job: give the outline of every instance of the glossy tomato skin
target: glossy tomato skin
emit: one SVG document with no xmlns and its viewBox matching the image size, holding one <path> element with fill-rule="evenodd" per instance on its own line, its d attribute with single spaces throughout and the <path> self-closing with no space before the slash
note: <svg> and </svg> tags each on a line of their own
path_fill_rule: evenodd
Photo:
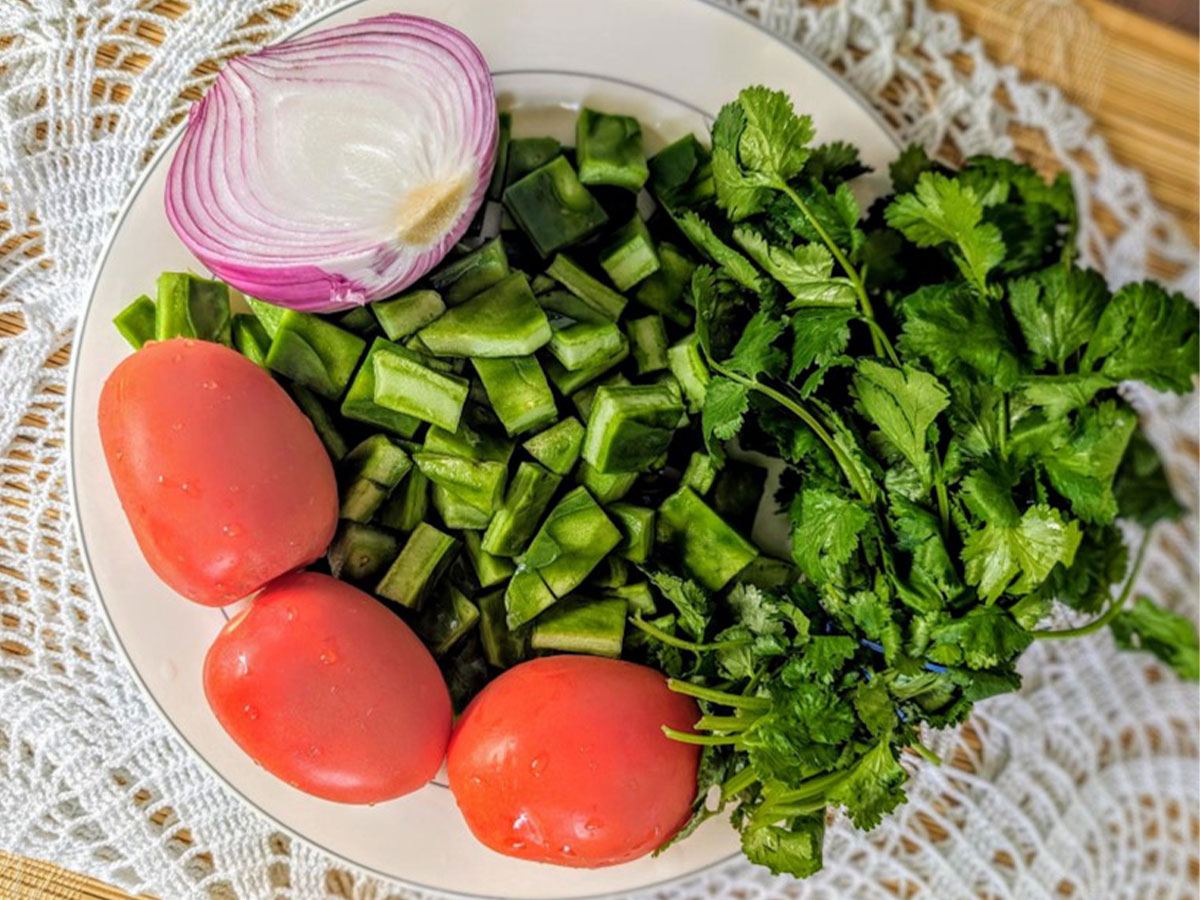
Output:
<svg viewBox="0 0 1200 900">
<path fill-rule="evenodd" d="M 224 605 L 254 592 L 271 579 L 313 561 L 324 552 L 336 528 L 338 505 L 334 469 L 309 420 L 268 373 L 236 352 L 216 343 L 176 339 L 147 345 L 120 363 L 103 386 L 99 408 L 99 428 L 107 463 L 121 503 L 146 560 L 162 580 L 184 597 L 205 605 Z"/>
<path fill-rule="evenodd" d="M 305 572 L 285 576 L 268 585 L 241 614 L 227 622 L 207 653 L 203 674 L 205 695 L 220 724 L 243 750 L 271 773 L 309 794 L 342 803 L 373 804 L 404 795 L 428 783 L 442 762 L 450 735 L 452 715 L 449 693 L 434 658 L 406 624 L 375 599 L 348 584 L 319 573 Z"/>
<path fill-rule="evenodd" d="M 472 833 L 489 848 L 517 858 L 574 867 L 598 867 L 627 862 L 649 853 L 670 839 L 688 819 L 697 787 L 698 747 L 667 739 L 660 730 L 663 724 L 688 732 L 700 716 L 693 700 L 670 691 L 661 672 L 627 662 L 595 657 L 565 655 L 536 659 L 516 666 L 495 679 L 468 705 L 451 739 L 448 760 L 449 785 Z"/>
</svg>

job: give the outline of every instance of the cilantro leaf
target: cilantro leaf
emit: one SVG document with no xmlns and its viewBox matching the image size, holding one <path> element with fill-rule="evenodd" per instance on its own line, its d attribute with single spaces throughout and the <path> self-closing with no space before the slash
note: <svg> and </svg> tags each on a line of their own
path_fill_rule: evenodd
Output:
<svg viewBox="0 0 1200 900">
<path fill-rule="evenodd" d="M 774 824 L 749 828 L 742 833 L 741 848 L 747 859 L 754 863 L 765 866 L 775 875 L 787 874 L 797 878 L 805 878 L 821 870 L 823 866 L 823 846 L 825 826 L 824 814 L 820 813 L 790 819 L 786 825 Z"/>
<path fill-rule="evenodd" d="M 902 635 L 899 626 L 893 618 L 890 604 L 871 591 L 859 591 L 851 596 L 849 602 L 851 616 L 865 637 L 880 644 L 883 648 L 885 659 L 890 662 L 894 661 L 901 648 Z"/>
<path fill-rule="evenodd" d="M 791 307 L 857 306 L 857 299 L 852 283 L 846 278 L 833 276 L 834 259 L 828 249 L 817 243 L 802 244 L 790 249 L 769 243 L 761 233 L 749 226 L 738 226 L 733 231 L 734 239 L 764 271 L 781 284 L 792 296 Z"/>
<path fill-rule="evenodd" d="M 894 703 L 882 678 L 874 678 L 868 682 L 861 682 L 856 686 L 852 700 L 856 712 L 859 718 L 873 736 L 882 737 L 891 733 L 895 728 L 898 722 Z"/>
<path fill-rule="evenodd" d="M 1008 302 L 1034 359 L 1035 369 L 1053 363 L 1062 373 L 1068 359 L 1089 340 L 1110 297 L 1103 279 L 1096 271 L 1055 265 L 1032 275 L 1010 282 L 1008 289 Z"/>
<path fill-rule="evenodd" d="M 1014 659 L 1032 643 L 1033 636 L 1018 624 L 1008 612 L 996 606 L 974 607 L 960 618 L 941 621 L 933 632 L 933 644 L 927 655 L 932 662 L 947 665 L 964 665 L 971 669 L 988 669 Z"/>
<path fill-rule="evenodd" d="M 993 603 L 1006 591 L 1018 595 L 1028 593 L 1044 581 L 1056 564 L 1071 565 L 1082 536 L 1078 523 L 1072 520 L 1064 522 L 1059 511 L 1041 504 L 1027 509 L 1015 523 L 990 522 L 965 537 L 962 553 L 966 582 L 977 587 L 987 603 Z"/>
<path fill-rule="evenodd" d="M 897 583 L 899 597 L 906 604 L 919 611 L 929 611 L 940 608 L 962 592 L 962 582 L 941 534 L 937 517 L 931 512 L 909 499 L 893 493 L 889 495 L 890 520 L 895 539 L 895 549 L 910 554 L 911 562 L 905 577 Z"/>
<path fill-rule="evenodd" d="M 1043 609 L 1029 608 L 1029 622 L 1017 616 L 1026 627 L 1032 627 L 1048 610 L 1050 602 L 1056 600 L 1074 609 L 1086 612 L 1098 612 L 1111 601 L 1113 586 L 1121 581 L 1125 573 L 1128 559 L 1128 551 L 1120 531 L 1114 525 L 1093 525 L 1086 528 L 1073 562 L 1070 566 L 1057 565 L 1037 592 L 1038 598 L 1047 601 Z"/>
<path fill-rule="evenodd" d="M 710 380 L 707 386 L 701 416 L 702 433 L 710 453 L 723 454 L 717 442 L 732 439 L 742 427 L 745 415 L 749 408 L 749 387 L 725 377 L 720 376 Z"/>
<path fill-rule="evenodd" d="M 880 435 L 920 472 L 926 483 L 931 479 L 931 463 L 926 447 L 928 432 L 938 416 L 949 404 L 949 395 L 933 375 L 908 366 L 899 369 L 883 365 L 871 359 L 861 359 L 858 364 L 852 388 L 863 415 L 877 426 Z"/>
<path fill-rule="evenodd" d="M 1101 390 L 1112 387 L 1112 381 L 1100 375 L 1074 374 L 1061 376 L 1038 376 L 1021 384 L 1019 392 L 1021 400 L 1029 405 L 1043 407 L 1049 417 L 1059 418 L 1090 403 Z"/>
<path fill-rule="evenodd" d="M 703 641 L 712 613 L 712 601 L 706 591 L 690 579 L 685 579 L 664 571 L 647 571 L 647 575 L 656 588 L 676 609 L 680 627 L 698 641 Z"/>
<path fill-rule="evenodd" d="M 1150 652 L 1182 678 L 1193 681 L 1200 680 L 1200 644 L 1195 627 L 1189 619 L 1156 604 L 1147 597 L 1139 597 L 1135 604 L 1117 614 L 1110 626 L 1118 646 L 1123 649 L 1136 649 Z"/>
<path fill-rule="evenodd" d="M 747 324 L 726 363 L 727 367 L 750 378 L 756 378 L 761 374 L 778 375 L 786 363 L 785 353 L 773 345 L 786 329 L 786 323 L 766 310 L 760 309 Z"/>
<path fill-rule="evenodd" d="M 761 180 L 745 174 L 739 163 L 739 144 L 747 123 L 745 112 L 739 102 L 731 102 L 722 107 L 713 125 L 713 145 L 712 168 L 715 189 L 718 202 L 726 211 L 731 221 L 739 221 L 762 210 L 771 193 Z"/>
<path fill-rule="evenodd" d="M 998 229 L 993 225 L 983 223 L 983 205 L 973 189 L 956 180 L 937 173 L 925 172 L 920 175 L 913 192 L 898 196 L 886 210 L 886 221 L 919 247 L 937 246 L 948 243 L 954 245 L 950 255 L 964 276 L 980 294 L 987 294 L 987 274 L 1004 258 L 1005 248 Z"/>
<path fill-rule="evenodd" d="M 858 547 L 863 532 L 873 519 L 870 513 L 859 501 L 846 498 L 828 489 L 813 486 L 802 489 L 793 500 L 790 512 L 792 555 L 796 563 L 807 577 L 819 583 L 839 581 L 840 570 L 850 559 Z"/>
<path fill-rule="evenodd" d="M 876 827 L 884 817 L 907 799 L 903 788 L 908 776 L 895 758 L 889 736 L 880 740 L 862 756 L 846 776 L 827 796 L 830 801 L 843 807 L 857 828 L 866 830 Z"/>
<path fill-rule="evenodd" d="M 745 115 L 745 129 L 741 134 L 738 147 L 740 161 L 746 169 L 761 174 L 776 184 L 785 184 L 801 172 L 810 155 L 809 145 L 815 133 L 809 115 L 796 115 L 791 101 L 785 93 L 759 86 L 742 89 L 737 100 Z"/>
<path fill-rule="evenodd" d="M 893 191 L 897 194 L 908 194 L 914 189 L 921 174 L 930 171 L 945 171 L 943 167 L 931 160 L 923 146 L 916 144 L 909 144 L 889 165 L 889 175 L 892 181 Z"/>
<path fill-rule="evenodd" d="M 799 310 L 792 316 L 790 324 L 794 334 L 791 362 L 788 375 L 793 379 L 813 365 L 825 367 L 845 352 L 850 340 L 849 322 L 855 317 L 855 310 L 848 308 L 819 309 L 821 308 Z"/>
<path fill-rule="evenodd" d="M 816 181 L 798 181 L 792 186 L 816 224 L 786 196 L 776 195 L 768 202 L 762 224 L 774 237 L 778 243 L 791 245 L 798 238 L 806 242 L 823 243 L 826 236 L 852 257 L 856 256 L 866 238 L 859 225 L 861 211 L 857 201 L 846 183 L 842 183 L 832 192 Z"/>
<path fill-rule="evenodd" d="M 1095 371 L 1097 364 L 1101 373 L 1114 381 L 1140 380 L 1157 389 L 1183 393 L 1192 389 L 1192 380 L 1200 365 L 1200 315 L 1195 305 L 1180 293 L 1170 294 L 1153 281 L 1125 285 L 1117 292 L 1103 312 L 1085 352 L 1082 365 L 1085 371 Z"/>
<path fill-rule="evenodd" d="M 947 377 L 965 366 L 1006 389 L 1014 385 L 1020 373 L 1021 365 L 1009 339 L 1000 309 L 991 299 L 979 297 L 961 285 L 946 284 L 923 287 L 899 302 L 904 328 L 898 349 L 905 358 L 928 360 L 936 374 Z"/>
<path fill-rule="evenodd" d="M 843 141 L 833 141 L 813 147 L 804 168 L 804 174 L 828 187 L 836 187 L 838 182 L 851 180 L 872 170 L 862 162 L 858 149 L 853 145 Z"/>
<path fill-rule="evenodd" d="M 790 661 L 785 669 L 784 676 L 785 683 L 789 678 L 824 684 L 832 683 L 846 663 L 853 658 L 858 649 L 858 644 L 853 638 L 842 635 L 823 635 L 810 637 L 803 650 L 803 655 Z"/>
<path fill-rule="evenodd" d="M 735 281 L 751 291 L 759 292 L 768 290 L 764 278 L 747 258 L 720 239 L 710 225 L 691 209 L 672 215 L 675 222 L 694 247 L 714 262 Z"/>
<path fill-rule="evenodd" d="M 1112 401 L 1107 401 L 1097 406 L 1088 406 L 1078 413 L 1073 429 L 1062 445 L 1039 455 L 1055 490 L 1070 501 L 1073 512 L 1086 522 L 1108 523 L 1117 515 L 1117 501 L 1112 489 L 1113 479 L 1124 456 L 1130 438 L 1137 427 L 1137 417 L 1130 408 Z"/>
</svg>

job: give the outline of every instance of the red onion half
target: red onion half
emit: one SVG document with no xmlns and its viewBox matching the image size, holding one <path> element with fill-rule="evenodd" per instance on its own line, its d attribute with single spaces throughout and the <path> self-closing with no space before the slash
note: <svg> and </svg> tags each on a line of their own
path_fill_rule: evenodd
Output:
<svg viewBox="0 0 1200 900">
<path fill-rule="evenodd" d="M 323 313 L 366 303 L 398 292 L 429 270 L 459 239 L 482 202 L 495 159 L 497 124 L 494 92 L 488 67 L 478 48 L 458 30 L 424 17 L 390 14 L 319 32 L 231 60 L 192 113 L 168 174 L 165 202 L 168 219 L 183 242 L 214 274 L 248 294 L 287 307 Z"/>
</svg>

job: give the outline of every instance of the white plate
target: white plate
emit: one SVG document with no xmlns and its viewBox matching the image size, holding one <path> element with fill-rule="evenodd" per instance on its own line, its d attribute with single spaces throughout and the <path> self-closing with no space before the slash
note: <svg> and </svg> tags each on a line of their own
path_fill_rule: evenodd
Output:
<svg viewBox="0 0 1200 900">
<path fill-rule="evenodd" d="M 96 419 L 99 392 L 107 374 L 129 352 L 110 320 L 130 299 L 150 290 L 159 271 L 201 268 L 174 235 L 163 214 L 163 187 L 173 139 L 154 160 L 118 221 L 80 326 L 74 350 L 70 416 L 71 483 L 85 558 L 116 641 L 145 690 L 180 737 L 218 777 L 280 827 L 360 868 L 414 885 L 449 893 L 494 898 L 575 898 L 622 894 L 692 874 L 737 853 L 735 836 L 724 822 L 714 821 L 661 857 L 596 871 L 562 869 L 514 860 L 491 852 L 471 838 L 446 788 L 435 784 L 409 796 L 371 808 L 338 805 L 303 794 L 259 769 L 221 730 L 204 701 L 200 676 L 203 654 L 227 617 L 222 611 L 185 602 L 160 584 L 143 560 L 119 506 L 103 460 Z M 743 86 L 760 83 L 789 90 L 800 109 L 813 115 L 821 140 L 842 139 L 856 144 L 877 174 L 865 180 L 868 192 L 881 188 L 896 145 L 882 121 L 817 62 L 726 9 L 698 0 L 406 0 L 400 9 L 441 19 L 461 29 L 478 43 L 494 71 L 501 105 L 516 111 L 514 128 L 520 134 L 549 133 L 571 142 L 575 107 L 582 103 L 639 117 L 647 131 L 650 151 L 688 131 L 704 132 L 710 117 Z M 319 28 L 398 9 L 386 0 L 362 0 L 314 23 Z"/>
</svg>

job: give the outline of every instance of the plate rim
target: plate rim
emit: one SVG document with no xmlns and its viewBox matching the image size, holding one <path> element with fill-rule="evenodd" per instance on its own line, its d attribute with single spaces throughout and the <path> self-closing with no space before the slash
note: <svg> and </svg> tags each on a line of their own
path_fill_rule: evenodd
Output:
<svg viewBox="0 0 1200 900">
<path fill-rule="evenodd" d="M 191 743 L 154 694 L 126 649 L 114 623 L 96 577 L 80 515 L 75 455 L 76 389 L 80 352 L 102 275 L 114 245 L 131 210 L 152 175 L 175 148 L 189 121 L 186 115 L 163 137 L 163 142 L 136 177 L 120 207 L 93 264 L 85 302 L 78 314 L 72 339 L 65 401 L 68 499 L 73 521 L 72 525 L 84 572 L 97 600 L 104 626 L 119 654 L 123 668 L 131 675 L 138 689 L 168 729 L 195 761 L 252 812 L 284 833 L 364 875 L 430 894 L 460 900 L 492 900 L 486 896 L 424 885 L 355 860 L 308 837 L 256 803 L 236 786 Z M 806 61 L 840 87 L 845 95 L 873 120 L 898 152 L 904 146 L 895 129 L 878 108 L 825 61 L 791 39 L 768 28 L 762 22 L 716 0 L 672 0 L 681 4 L 699 3 L 723 13 L 753 29 Z M 365 2 L 361 0 L 343 0 L 316 17 L 290 26 L 262 47 L 285 41 Z M 738 851 L 688 872 L 641 886 L 631 893 L 643 895 L 692 878 L 701 877 L 741 857 Z M 579 896 L 574 900 L 627 900 L 631 891 L 619 890 Z"/>
</svg>

